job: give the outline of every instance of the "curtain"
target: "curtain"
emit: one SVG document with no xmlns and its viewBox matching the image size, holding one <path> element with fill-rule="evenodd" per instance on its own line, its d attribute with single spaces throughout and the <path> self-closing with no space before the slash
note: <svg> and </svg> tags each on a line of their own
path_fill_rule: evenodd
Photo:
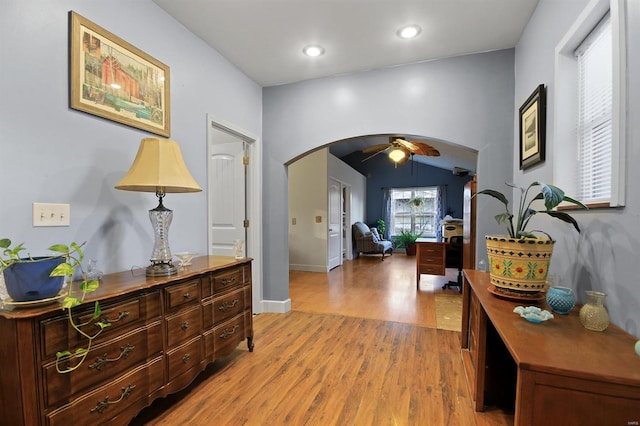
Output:
<svg viewBox="0 0 640 426">
<path fill-rule="evenodd" d="M 381 217 L 384 221 L 386 225 L 384 234 L 382 236 L 383 239 L 389 239 L 389 233 L 391 214 L 391 188 L 382 188 L 383 194 L 383 199 Z"/>
<path fill-rule="evenodd" d="M 435 221 L 436 225 L 436 235 L 437 241 L 443 241 L 442 228 L 440 225 L 440 221 L 444 218 L 447 203 L 446 196 L 446 185 L 438 185 L 436 193 L 436 217 Z"/>
</svg>

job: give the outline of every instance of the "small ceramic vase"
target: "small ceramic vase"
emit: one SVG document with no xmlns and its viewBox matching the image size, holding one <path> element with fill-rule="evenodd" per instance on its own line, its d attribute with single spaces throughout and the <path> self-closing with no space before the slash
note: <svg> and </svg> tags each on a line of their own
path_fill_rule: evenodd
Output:
<svg viewBox="0 0 640 426">
<path fill-rule="evenodd" d="M 573 290 L 567 287 L 557 286 L 552 286 L 547 290 L 546 300 L 550 308 L 556 313 L 564 315 L 568 314 L 575 305 L 575 296 Z"/>
<path fill-rule="evenodd" d="M 581 322 L 586 329 L 596 331 L 602 331 L 606 330 L 609 324 L 609 316 L 604 304 L 606 294 L 598 291 L 586 291 L 587 301 L 581 308 L 579 312 L 579 317 Z"/>
</svg>

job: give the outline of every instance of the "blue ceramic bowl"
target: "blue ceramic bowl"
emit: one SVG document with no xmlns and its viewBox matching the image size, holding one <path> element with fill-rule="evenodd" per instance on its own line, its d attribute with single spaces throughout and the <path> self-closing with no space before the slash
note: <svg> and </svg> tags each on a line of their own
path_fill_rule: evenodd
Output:
<svg viewBox="0 0 640 426">
<path fill-rule="evenodd" d="M 564 315 L 568 314 L 575 305 L 575 297 L 574 292 L 570 288 L 559 286 L 552 286 L 547 290 L 546 300 L 550 308 L 556 313 Z"/>
</svg>

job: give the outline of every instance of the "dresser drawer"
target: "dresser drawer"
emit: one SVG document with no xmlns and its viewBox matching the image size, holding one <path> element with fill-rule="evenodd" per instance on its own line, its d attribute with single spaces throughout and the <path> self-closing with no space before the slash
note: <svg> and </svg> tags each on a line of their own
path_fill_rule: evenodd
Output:
<svg viewBox="0 0 640 426">
<path fill-rule="evenodd" d="M 192 303 L 199 302 L 201 298 L 200 287 L 200 278 L 167 287 L 164 290 L 167 309 L 170 310 Z"/>
<path fill-rule="evenodd" d="M 107 424 L 112 419 L 143 398 L 147 398 L 149 394 L 163 386 L 163 357 L 158 357 L 122 376 L 109 381 L 105 386 L 83 395 L 72 403 L 48 414 L 49 426 L 66 426 L 70 424 L 83 425 L 90 425 Z"/>
<path fill-rule="evenodd" d="M 101 304 L 101 314 L 99 319 L 109 322 L 110 326 L 105 328 L 100 335 L 93 343 L 96 344 L 107 340 L 115 335 L 119 335 L 136 326 L 160 317 L 161 311 L 159 291 L 141 294 L 134 298 L 117 303 L 109 303 Z M 42 343 L 43 359 L 47 361 L 54 359 L 57 352 L 67 350 L 75 351 L 78 346 L 84 347 L 88 340 L 70 326 L 67 316 L 65 314 L 41 321 L 40 326 L 42 331 L 41 335 Z M 92 303 L 86 308 L 80 310 L 74 317 L 77 324 L 85 324 L 81 329 L 91 335 L 97 333 L 100 329 L 94 324 L 99 320 L 91 320 L 94 312 Z"/>
<path fill-rule="evenodd" d="M 179 347 L 172 350 L 167 353 L 167 360 L 169 377 L 169 381 L 173 380 L 180 375 L 193 368 L 200 365 L 203 359 L 203 352 L 201 335 L 190 341 Z M 194 370 L 194 377 L 202 370 L 198 368 Z"/>
<path fill-rule="evenodd" d="M 69 401 L 73 396 L 115 376 L 160 354 L 163 350 L 160 320 L 155 323 L 143 328 L 137 329 L 109 342 L 93 347 L 82 365 L 72 372 L 63 374 L 57 373 L 55 361 L 44 366 L 45 393 L 45 401 L 49 408 Z M 67 364 L 63 363 L 60 367 L 65 368 Z"/>
<path fill-rule="evenodd" d="M 228 355 L 235 349 L 237 345 L 243 341 L 246 336 L 245 327 L 245 321 L 244 314 L 241 314 L 214 328 L 212 336 L 213 337 L 214 357 L 216 358 Z"/>
<path fill-rule="evenodd" d="M 445 275 L 446 271 L 446 268 L 442 265 L 421 265 L 423 264 L 419 265 L 419 274 L 440 275 Z"/>
<path fill-rule="evenodd" d="M 172 347 L 193 337 L 200 334 L 202 329 L 202 315 L 200 305 L 177 313 L 166 318 L 167 346 Z"/>
<path fill-rule="evenodd" d="M 237 267 L 229 269 L 213 274 L 211 278 L 213 290 L 214 295 L 242 285 L 244 284 L 243 279 L 243 271 L 241 267 Z"/>
<path fill-rule="evenodd" d="M 231 318 L 244 311 L 245 305 L 245 289 L 240 289 L 216 298 L 210 303 L 203 306 L 203 328 L 206 329 L 213 327 L 213 325 Z"/>
</svg>

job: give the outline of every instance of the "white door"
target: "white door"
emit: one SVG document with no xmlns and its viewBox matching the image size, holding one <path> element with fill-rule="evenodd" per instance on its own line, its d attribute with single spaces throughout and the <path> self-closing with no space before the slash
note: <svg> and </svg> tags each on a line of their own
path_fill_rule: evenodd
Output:
<svg viewBox="0 0 640 426">
<path fill-rule="evenodd" d="M 342 201 L 342 191 L 340 182 L 331 179 L 329 180 L 328 197 L 328 269 L 334 268 L 342 264 Z"/>
<path fill-rule="evenodd" d="M 246 217 L 246 205 L 245 166 L 244 162 L 245 148 L 243 140 L 237 136 L 215 127 L 211 127 L 209 138 L 208 180 L 209 196 L 208 206 L 209 210 L 209 254 L 213 255 L 234 256 L 233 249 L 235 240 L 242 240 L 246 242 L 246 230 L 244 225 Z"/>
</svg>

